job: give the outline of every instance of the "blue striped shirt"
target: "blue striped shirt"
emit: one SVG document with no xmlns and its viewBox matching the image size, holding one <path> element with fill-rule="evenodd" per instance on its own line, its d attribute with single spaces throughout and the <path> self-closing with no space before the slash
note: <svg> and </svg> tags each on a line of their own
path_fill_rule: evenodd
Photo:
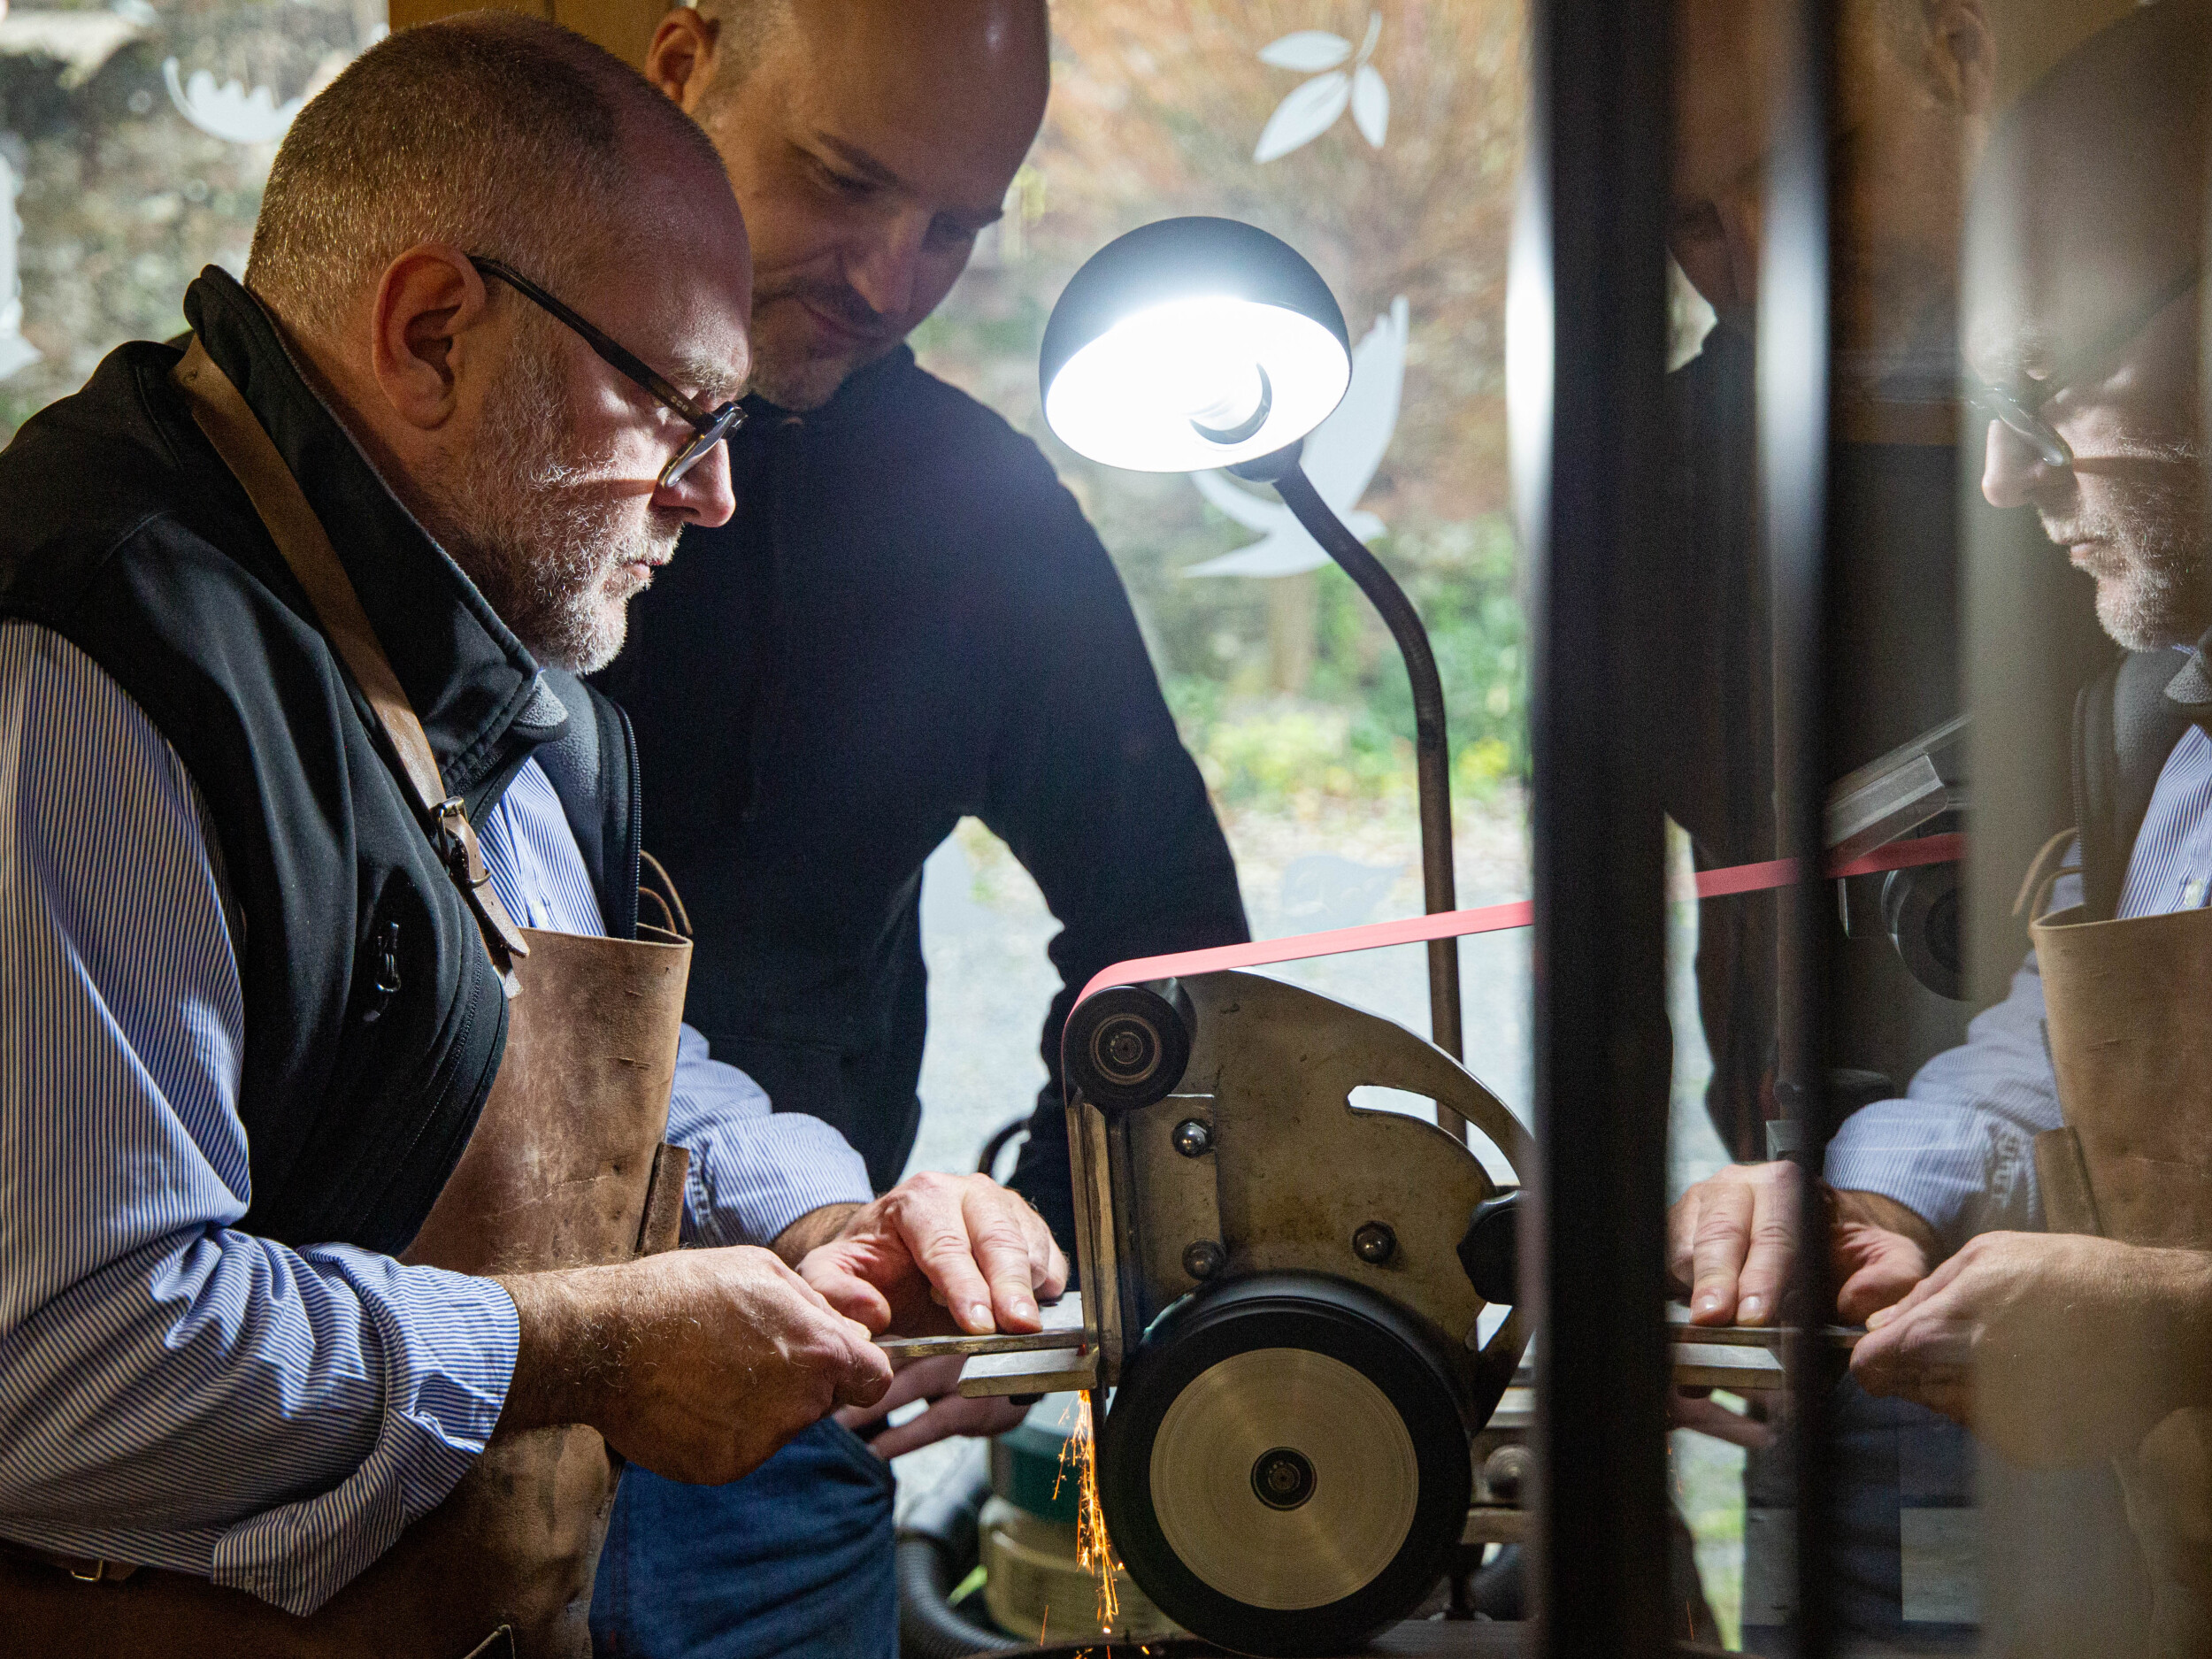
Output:
<svg viewBox="0 0 2212 1659">
<path fill-rule="evenodd" d="M 2040 979 L 2032 952 L 2004 1000 L 1970 1022 L 1966 1043 L 1933 1057 L 1913 1079 L 1905 1099 L 1872 1104 L 1849 1117 L 1830 1144 L 1824 1168 L 1828 1180 L 1839 1188 L 1884 1193 L 1927 1218 L 1948 1249 L 1978 1232 L 2043 1226 L 2031 1149 L 2033 1135 L 2062 1123 L 2056 1086 L 2044 1037 L 2045 1006 Z M 2193 726 L 2165 761 L 2131 854 L 2116 914 L 2130 918 L 2205 907 L 2212 883 L 2212 739 Z M 2080 902 L 2078 880 L 2069 876 L 2053 894 L 2055 909 Z"/>
<path fill-rule="evenodd" d="M 209 1577 L 303 1614 L 323 1603 L 452 1489 L 496 1425 L 516 1357 L 513 1303 L 495 1284 L 333 1244 L 298 1251 L 237 1230 L 250 1197 L 247 1139 L 236 1109 L 245 1032 L 225 882 L 199 795 L 174 751 L 111 678 L 59 636 L 26 622 L 0 623 L 0 1535 L 67 1555 L 136 1562 Z M 686 1235 L 698 1242 L 766 1242 L 808 1210 L 869 1196 L 861 1159 L 819 1120 L 783 1113 L 685 1028 L 671 1110 L 671 1138 L 694 1149 Z M 600 907 L 549 781 L 529 764 L 480 830 L 487 863 L 503 900 L 532 926 L 598 933 Z"/>
</svg>

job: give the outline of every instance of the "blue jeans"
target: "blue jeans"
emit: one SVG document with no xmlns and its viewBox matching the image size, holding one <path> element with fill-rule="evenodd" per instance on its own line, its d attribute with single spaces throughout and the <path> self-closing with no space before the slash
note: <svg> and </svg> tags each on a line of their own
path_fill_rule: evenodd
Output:
<svg viewBox="0 0 2212 1659">
<path fill-rule="evenodd" d="M 720 1487 L 682 1485 L 632 1466 L 623 1475 L 597 1576 L 590 1618 L 595 1655 L 612 1659 L 896 1659 L 892 1471 L 849 1431 L 826 1419 L 803 1432 L 749 1477 Z"/>
</svg>

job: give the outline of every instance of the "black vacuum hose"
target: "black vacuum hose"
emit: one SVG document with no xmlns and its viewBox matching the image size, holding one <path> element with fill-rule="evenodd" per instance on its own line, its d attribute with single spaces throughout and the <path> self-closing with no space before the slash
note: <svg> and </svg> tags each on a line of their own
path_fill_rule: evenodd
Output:
<svg viewBox="0 0 2212 1659">
<path fill-rule="evenodd" d="M 978 1517 L 991 1489 L 987 1467 L 979 1463 L 949 1478 L 918 1502 L 898 1531 L 895 1563 L 899 1600 L 900 1659 L 964 1659 L 964 1655 L 1013 1650 L 1024 1643 L 971 1621 L 949 1603 L 949 1592 L 976 1566 L 979 1550 Z"/>
</svg>

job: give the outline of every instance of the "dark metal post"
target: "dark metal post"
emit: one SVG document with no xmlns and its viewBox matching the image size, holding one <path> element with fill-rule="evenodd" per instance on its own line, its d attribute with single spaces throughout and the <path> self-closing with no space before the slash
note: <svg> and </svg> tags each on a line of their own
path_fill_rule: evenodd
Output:
<svg viewBox="0 0 2212 1659">
<path fill-rule="evenodd" d="M 1830 111 L 1832 97 L 1834 8 L 1825 0 L 1799 0 L 1770 157 L 1759 298 L 1757 395 L 1760 488 L 1773 597 L 1776 777 L 1780 851 L 1809 861 L 1820 855 L 1825 790 L 1841 771 L 1828 753 L 1838 682 L 1827 672 L 1826 622 L 1837 611 L 1828 479 L 1832 426 Z M 1835 1650 L 1833 1401 L 1844 1363 L 1839 1353 L 1807 1342 L 1789 1356 L 1796 1488 L 1796 1651 L 1801 1659 L 1823 1659 Z M 1780 908 L 1778 1072 L 1798 1120 L 1805 1169 L 1817 1174 L 1835 1123 L 1827 1088 L 1829 956 L 1836 939 L 1822 885 L 1809 882 L 1785 894 Z M 1795 1302 L 1806 1310 L 1833 1308 L 1835 1288 L 1825 1248 L 1799 1252 Z M 1817 1204 L 1807 1205 L 1809 1238 L 1822 1239 Z"/>
<path fill-rule="evenodd" d="M 1668 1589 L 1664 1209 L 1671 1052 L 1664 1003 L 1663 828 L 1652 751 L 1665 717 L 1640 690 L 1639 666 L 1666 644 L 1650 640 L 1655 609 L 1643 591 L 1664 524 L 1667 176 L 1671 0 L 1536 0 L 1527 191 L 1509 322 L 1529 555 L 1537 577 L 1533 806 L 1536 1130 L 1542 1166 L 1523 1285 L 1540 1310 L 1537 1605 L 1544 1655 L 1635 1659 L 1663 1653 L 1686 1624 Z"/>
</svg>

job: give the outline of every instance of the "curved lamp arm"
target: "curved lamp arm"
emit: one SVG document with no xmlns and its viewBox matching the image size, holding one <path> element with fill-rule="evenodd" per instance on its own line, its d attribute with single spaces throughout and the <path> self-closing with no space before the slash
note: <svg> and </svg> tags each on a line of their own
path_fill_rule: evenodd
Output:
<svg viewBox="0 0 2212 1659">
<path fill-rule="evenodd" d="M 1409 674 L 1415 712 L 1419 818 L 1425 910 L 1432 914 L 1456 909 L 1446 713 L 1440 682 L 1427 634 L 1413 605 L 1398 583 L 1326 504 L 1300 465 L 1302 442 L 1227 469 L 1240 477 L 1272 485 L 1297 519 L 1374 604 L 1398 644 Z M 1463 1057 L 1457 941 L 1442 939 L 1427 943 L 1432 1041 L 1456 1060 Z"/>
</svg>

